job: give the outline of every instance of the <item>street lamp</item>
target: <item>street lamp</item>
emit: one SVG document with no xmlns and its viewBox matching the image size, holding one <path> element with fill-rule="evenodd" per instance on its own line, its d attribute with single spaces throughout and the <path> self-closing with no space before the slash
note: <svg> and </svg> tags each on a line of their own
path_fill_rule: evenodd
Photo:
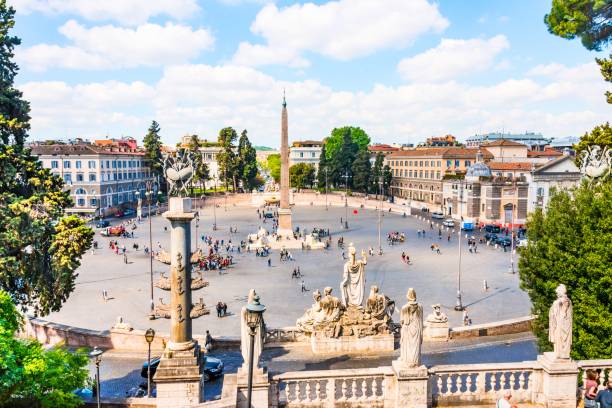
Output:
<svg viewBox="0 0 612 408">
<path fill-rule="evenodd" d="M 512 204 L 511 223 L 510 227 L 511 245 L 510 250 L 511 248 L 510 259 L 510 264 L 509 271 L 511 274 L 515 274 L 514 261 L 514 255 L 513 257 L 514 251 L 514 216 L 515 206 L 516 205 Z"/>
<path fill-rule="evenodd" d="M 380 201 L 378 215 L 378 238 L 379 248 L 378 255 L 382 255 L 383 251 L 382 252 L 381 235 L 382 211 L 382 207 L 384 202 L 383 198 L 384 194 L 383 177 L 381 176 L 378 181 L 380 189 L 379 190 L 381 196 Z"/>
<path fill-rule="evenodd" d="M 216 209 L 217 187 L 217 183 L 215 180 L 214 193 L 214 199 L 212 200 L 211 201 L 213 205 L 213 210 L 214 220 L 213 227 L 213 231 L 216 231 L 217 229 Z"/>
<path fill-rule="evenodd" d="M 344 228 L 347 229 L 349 228 L 348 223 L 348 180 L 349 176 L 348 169 L 342 177 L 345 178 L 345 221 Z"/>
<path fill-rule="evenodd" d="M 148 344 L 148 350 L 147 381 L 147 395 L 150 399 L 151 395 L 151 343 L 153 342 L 155 335 L 154 329 L 150 328 L 145 331 L 145 339 Z"/>
<path fill-rule="evenodd" d="M 246 322 L 249 329 L 250 342 L 249 361 L 248 387 L 247 400 L 247 407 L 251 407 L 252 393 L 252 382 L 254 361 L 254 338 L 256 334 L 257 327 L 259 327 L 264 313 L 266 309 L 265 305 L 260 304 L 258 295 L 255 295 L 252 302 L 246 305 L 247 314 L 246 312 Z"/>
<path fill-rule="evenodd" d="M 325 205 L 327 211 L 328 209 L 328 168 L 326 167 L 324 168 L 325 174 Z"/>
<path fill-rule="evenodd" d="M 150 282 L 150 310 L 149 319 L 153 319 L 154 317 L 153 313 L 154 309 L 154 299 L 153 266 L 153 257 L 152 234 L 152 226 L 151 203 L 153 198 L 154 192 L 154 185 L 156 185 L 159 190 L 159 184 L 153 180 L 148 180 L 145 184 L 146 191 L 145 192 L 145 196 L 147 200 L 148 211 L 149 229 L 149 250 Z M 157 203 L 159 204 L 161 197 L 161 191 L 158 190 L 157 195 Z M 136 194 L 138 199 L 140 194 L 137 190 Z"/>
<path fill-rule="evenodd" d="M 103 352 L 102 350 L 101 350 L 96 347 L 94 347 L 94 349 L 90 352 L 89 356 L 95 359 L 96 371 L 96 393 L 97 407 L 100 408 L 100 392 L 101 394 L 100 385 L 100 366 L 101 358 L 100 358 Z"/>
<path fill-rule="evenodd" d="M 457 295 L 456 304 L 454 309 L 457 311 L 464 311 L 464 306 L 462 305 L 461 284 L 461 260 L 462 254 L 461 245 L 462 241 L 461 232 L 461 221 L 459 224 L 458 238 L 459 240 L 459 246 L 458 244 L 459 252 L 458 270 L 457 279 Z M 461 219 L 462 217 L 463 192 L 463 183 L 464 182 L 460 181 L 460 190 L 459 197 L 460 209 L 459 213 Z"/>
</svg>

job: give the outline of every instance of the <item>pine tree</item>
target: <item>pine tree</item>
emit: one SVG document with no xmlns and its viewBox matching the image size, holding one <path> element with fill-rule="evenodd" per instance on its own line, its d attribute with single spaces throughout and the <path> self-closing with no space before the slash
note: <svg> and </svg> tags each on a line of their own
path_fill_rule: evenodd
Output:
<svg viewBox="0 0 612 408">
<path fill-rule="evenodd" d="M 372 181 L 371 191 L 375 191 L 378 195 L 380 188 L 379 183 L 383 176 L 383 172 L 384 156 L 382 153 L 378 153 L 375 158 L 375 162 L 372 168 L 372 172 L 371 183 Z"/>
<path fill-rule="evenodd" d="M 163 159 L 161 150 L 162 144 L 161 138 L 159 134 L 160 130 L 161 130 L 159 124 L 154 120 L 153 120 L 143 140 L 143 143 L 145 151 L 145 159 L 151 170 L 152 175 L 158 176 L 161 184 L 162 190 L 166 191 L 165 184 L 165 178 L 163 172 Z"/>
<path fill-rule="evenodd" d="M 198 183 L 203 190 L 206 181 L 210 179 L 209 169 L 207 164 L 205 163 L 203 155 L 200 149 L 201 143 L 197 135 L 192 135 L 189 140 L 188 144 L 187 149 L 193 160 L 194 164 L 194 173 L 193 182 Z M 192 196 L 193 194 L 193 187 L 192 189 Z"/>
<path fill-rule="evenodd" d="M 320 190 L 324 190 L 326 187 L 326 172 L 329 172 L 329 164 L 326 157 L 326 145 L 327 144 L 323 143 L 317 172 L 317 188 Z"/>
<path fill-rule="evenodd" d="M 219 172 L 224 181 L 225 186 L 227 191 L 229 189 L 230 181 L 231 179 L 234 191 L 236 191 L 237 184 L 236 175 L 237 159 L 236 154 L 234 151 L 235 147 L 234 143 L 237 138 L 237 132 L 231 127 L 222 128 L 219 134 L 218 140 L 223 150 L 218 154 L 217 159 L 219 167 Z"/>
<path fill-rule="evenodd" d="M 243 184 L 245 191 L 249 191 L 258 186 L 260 181 L 258 168 L 256 151 L 248 138 L 246 129 L 245 131 L 244 129 L 239 140 L 238 149 L 239 164 L 237 171 Z"/>
</svg>

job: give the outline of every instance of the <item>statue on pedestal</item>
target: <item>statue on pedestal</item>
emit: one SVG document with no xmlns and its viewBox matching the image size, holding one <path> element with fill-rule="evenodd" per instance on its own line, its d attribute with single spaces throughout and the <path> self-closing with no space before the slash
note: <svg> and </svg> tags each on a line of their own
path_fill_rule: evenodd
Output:
<svg viewBox="0 0 612 408">
<path fill-rule="evenodd" d="M 421 304 L 417 303 L 416 293 L 413 288 L 409 288 L 407 295 L 408 303 L 402 307 L 400 315 L 401 332 L 400 347 L 401 351 L 400 355 L 400 359 L 401 364 L 410 367 L 416 367 L 420 365 L 422 338 L 423 340 L 423 309 Z"/>
<path fill-rule="evenodd" d="M 395 302 L 383 294 L 379 294 L 378 286 L 374 285 L 371 288 L 370 293 L 366 302 L 365 310 L 366 316 L 374 320 L 386 323 L 391 320 L 392 315 L 395 309 Z"/>
<path fill-rule="evenodd" d="M 321 302 L 321 294 L 318 289 L 313 292 L 313 297 L 314 303 L 311 308 L 306 311 L 302 317 L 297 320 L 296 325 L 298 328 L 305 332 L 310 332 L 314 331 L 314 327 L 316 322 L 320 322 L 323 315 L 322 311 Z"/>
<path fill-rule="evenodd" d="M 448 318 L 441 310 L 441 305 L 439 304 L 434 304 L 433 306 L 432 304 L 433 312 L 428 315 L 426 319 L 426 322 L 431 323 L 446 323 L 448 322 Z"/>
<path fill-rule="evenodd" d="M 361 307 L 363 302 L 365 285 L 365 266 L 367 263 L 367 258 L 365 253 L 362 249 L 362 260 L 356 260 L 356 250 L 351 242 L 349 245 L 349 260 L 345 263 L 344 268 L 343 280 L 341 284 L 342 302 L 345 307 L 352 306 Z"/>
<path fill-rule="evenodd" d="M 250 336 L 249 334 L 250 330 L 247 324 L 247 311 L 246 305 L 241 308 L 241 353 L 244 361 L 243 365 L 248 367 L 249 355 L 249 348 Z M 265 332 L 265 323 L 262 318 L 257 328 L 256 328 L 254 340 L 254 348 L 253 355 L 254 367 L 259 366 L 259 361 L 263 348 Z M 252 303 L 256 295 L 255 289 L 251 289 L 249 292 L 247 303 Z"/>
<path fill-rule="evenodd" d="M 557 359 L 569 359 L 572 341 L 572 303 L 567 294 L 566 285 L 560 284 L 556 289 L 557 298 L 552 305 L 549 312 L 549 340 L 554 346 L 554 354 Z"/>
</svg>

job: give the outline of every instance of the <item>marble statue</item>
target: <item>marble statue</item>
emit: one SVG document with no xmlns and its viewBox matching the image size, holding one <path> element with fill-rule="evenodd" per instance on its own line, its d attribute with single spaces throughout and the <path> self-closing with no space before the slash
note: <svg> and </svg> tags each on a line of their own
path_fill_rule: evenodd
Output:
<svg viewBox="0 0 612 408">
<path fill-rule="evenodd" d="M 342 302 L 345 307 L 352 306 L 361 307 L 363 302 L 365 286 L 365 266 L 367 263 L 367 258 L 365 253 L 362 249 L 362 260 L 356 260 L 356 251 L 353 243 L 349 243 L 349 260 L 345 263 L 344 268 L 343 279 L 341 285 Z"/>
<path fill-rule="evenodd" d="M 567 295 L 566 285 L 560 284 L 556 289 L 557 298 L 552 305 L 549 312 L 549 340 L 554 346 L 554 354 L 557 359 L 569 359 L 572 341 L 572 303 Z"/>
<path fill-rule="evenodd" d="M 247 324 L 247 310 L 246 305 L 241 308 L 241 352 L 244 363 L 243 362 L 244 367 L 248 367 L 250 340 L 250 329 Z M 254 339 L 253 359 L 254 363 L 254 367 L 258 367 L 260 358 L 263 348 L 265 332 L 265 323 L 262 318 L 258 326 L 256 329 Z M 256 293 L 254 289 L 250 289 L 248 297 L 247 303 L 251 303 L 255 299 Z"/>
<path fill-rule="evenodd" d="M 421 348 L 423 336 L 423 310 L 422 305 L 417 302 L 416 293 L 413 288 L 409 288 L 407 294 L 408 303 L 402 307 L 400 315 L 401 332 L 400 347 L 400 362 L 404 365 L 410 367 L 416 367 L 420 365 L 421 353 Z"/>
<path fill-rule="evenodd" d="M 582 155 L 582 161 L 581 172 L 592 179 L 601 178 L 611 173 L 612 168 L 612 151 L 607 147 L 601 148 L 603 147 L 596 145 L 587 147 L 587 148 Z"/>
<path fill-rule="evenodd" d="M 189 192 L 189 187 L 194 176 L 194 167 L 193 157 L 189 154 L 182 154 L 170 155 L 170 154 L 165 157 L 163 168 L 168 185 L 168 193 L 171 195 L 179 195 L 183 192 L 186 196 Z"/>
<path fill-rule="evenodd" d="M 296 325 L 298 328 L 304 332 L 310 333 L 314 331 L 316 323 L 320 322 L 323 316 L 321 304 L 321 300 L 322 296 L 319 290 L 315 290 L 313 293 L 313 298 L 314 302 L 310 309 L 307 310 L 302 317 L 297 320 Z"/>
<path fill-rule="evenodd" d="M 432 304 L 433 312 L 428 315 L 426 319 L 427 322 L 432 323 L 446 323 L 448 322 L 448 318 L 441 310 L 441 305 L 439 304 L 434 304 L 433 306 Z"/>
<path fill-rule="evenodd" d="M 379 294 L 379 289 L 376 285 L 372 285 L 370 291 L 370 293 L 366 302 L 365 310 L 366 316 L 374 320 L 385 321 L 385 322 L 390 321 L 395 308 L 395 302 L 383 294 Z"/>
</svg>

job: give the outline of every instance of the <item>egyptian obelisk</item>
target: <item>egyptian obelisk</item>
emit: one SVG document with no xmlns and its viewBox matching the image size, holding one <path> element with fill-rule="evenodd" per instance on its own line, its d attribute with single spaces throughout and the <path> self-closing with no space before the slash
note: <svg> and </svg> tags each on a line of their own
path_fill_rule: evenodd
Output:
<svg viewBox="0 0 612 408">
<path fill-rule="evenodd" d="M 281 147 L 280 152 L 281 158 L 280 207 L 278 211 L 279 222 L 277 234 L 283 237 L 293 237 L 290 202 L 289 197 L 289 190 L 290 186 L 289 177 L 289 160 L 288 137 L 288 118 L 285 95 L 283 95 L 281 133 Z"/>
</svg>

